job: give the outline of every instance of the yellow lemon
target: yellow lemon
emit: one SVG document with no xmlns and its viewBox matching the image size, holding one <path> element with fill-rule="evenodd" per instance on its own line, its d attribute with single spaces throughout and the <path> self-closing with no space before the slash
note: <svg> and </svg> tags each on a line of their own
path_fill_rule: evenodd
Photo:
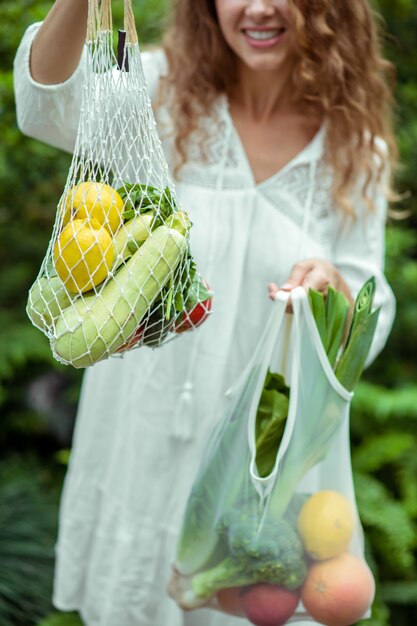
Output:
<svg viewBox="0 0 417 626">
<path fill-rule="evenodd" d="M 124 204 L 122 198 L 116 190 L 107 184 L 91 181 L 87 181 L 79 184 L 69 190 L 64 209 L 64 224 L 66 224 L 72 216 L 78 219 L 96 219 L 108 229 L 110 233 L 115 233 L 118 229 L 122 222 L 122 216 Z"/>
<path fill-rule="evenodd" d="M 76 293 L 88 291 L 105 279 L 114 261 L 114 248 L 111 236 L 103 226 L 95 218 L 88 220 L 75 219 L 69 222 L 62 231 L 54 247 L 54 262 L 56 271 L 59 277 L 69 291 Z"/>
<path fill-rule="evenodd" d="M 315 560 L 323 560 L 334 557 L 347 550 L 350 541 L 353 534 L 355 523 L 355 513 L 352 505 L 348 499 L 338 492 L 329 490 L 324 490 L 314 494 L 306 501 L 301 510 L 297 522 L 297 529 L 308 555 Z"/>
</svg>

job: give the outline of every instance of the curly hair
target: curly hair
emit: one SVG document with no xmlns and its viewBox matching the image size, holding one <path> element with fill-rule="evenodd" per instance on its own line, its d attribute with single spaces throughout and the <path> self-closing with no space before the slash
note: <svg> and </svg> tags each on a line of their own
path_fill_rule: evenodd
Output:
<svg viewBox="0 0 417 626">
<path fill-rule="evenodd" d="M 301 106 L 306 105 L 327 124 L 325 159 L 331 164 L 335 174 L 333 194 L 336 203 L 349 213 L 355 214 L 348 197 L 353 187 L 360 180 L 362 195 L 370 208 L 373 204 L 369 190 L 373 182 L 380 182 L 387 164 L 386 145 L 388 149 L 390 172 L 394 171 L 397 158 L 397 148 L 393 130 L 393 88 L 395 72 L 391 63 L 383 57 L 378 17 L 371 10 L 367 0 L 288 0 L 295 32 L 296 60 L 292 78 L 297 101 Z M 171 88 L 173 93 L 172 113 L 175 131 L 175 146 L 178 157 L 177 171 L 187 159 L 187 141 L 197 127 L 200 115 L 210 115 L 212 106 L 219 94 L 228 93 L 236 81 L 236 58 L 224 39 L 220 29 L 213 0 L 173 0 L 170 23 L 163 43 L 169 66 L 169 73 L 162 85 L 162 89 Z M 385 191 L 390 199 L 394 196 L 389 182 Z"/>
</svg>

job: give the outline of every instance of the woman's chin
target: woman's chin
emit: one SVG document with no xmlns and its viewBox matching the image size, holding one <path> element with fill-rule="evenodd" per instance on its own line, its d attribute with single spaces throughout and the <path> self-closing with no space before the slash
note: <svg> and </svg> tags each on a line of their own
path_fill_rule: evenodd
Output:
<svg viewBox="0 0 417 626">
<path fill-rule="evenodd" d="M 244 67 L 258 73 L 279 73 L 283 71 L 288 67 L 290 63 L 288 58 L 282 58 L 278 59 L 275 55 L 263 55 L 263 59 L 261 55 L 250 55 L 240 59 L 240 60 Z"/>
</svg>

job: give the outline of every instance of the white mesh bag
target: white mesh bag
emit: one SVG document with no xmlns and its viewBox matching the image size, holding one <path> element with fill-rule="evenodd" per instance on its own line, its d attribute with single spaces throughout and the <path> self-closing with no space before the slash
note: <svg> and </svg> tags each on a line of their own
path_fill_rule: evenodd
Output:
<svg viewBox="0 0 417 626">
<path fill-rule="evenodd" d="M 211 436 L 188 500 L 177 547 L 176 560 L 168 591 L 182 608 L 189 610 L 205 606 L 244 618 L 259 626 L 276 626 L 301 620 L 312 620 L 332 626 L 347 626 L 368 615 L 374 592 L 374 580 L 364 557 L 363 533 L 355 501 L 349 446 L 349 412 L 352 394 L 341 385 L 327 359 L 307 297 L 302 287 L 291 291 L 293 316 L 285 316 L 288 295 L 281 293 L 251 362 L 235 386 L 229 392 L 229 406 Z M 258 467 L 256 422 L 265 380 L 272 374 L 282 390 L 283 410 L 287 416 L 280 444 L 268 471 L 260 473 Z"/>
<path fill-rule="evenodd" d="M 85 82 L 82 86 L 82 105 L 74 154 L 63 194 L 59 201 L 52 237 L 38 276 L 29 293 L 27 311 L 31 321 L 49 337 L 53 355 L 58 361 L 79 368 L 144 345 L 155 348 L 202 323 L 210 312 L 212 295 L 196 268 L 190 251 L 189 234 L 191 223 L 186 212 L 180 209 L 163 153 L 146 87 L 130 0 L 125 0 L 125 21 L 117 59 L 114 53 L 111 8 L 110 0 L 89 0 Z"/>
</svg>

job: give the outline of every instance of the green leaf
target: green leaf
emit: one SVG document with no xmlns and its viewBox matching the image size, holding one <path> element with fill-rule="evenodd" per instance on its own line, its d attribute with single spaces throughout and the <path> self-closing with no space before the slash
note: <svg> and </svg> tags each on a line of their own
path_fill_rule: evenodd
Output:
<svg viewBox="0 0 417 626">
<path fill-rule="evenodd" d="M 336 290 L 329 286 L 326 304 L 326 335 L 325 348 L 327 356 L 331 366 L 333 367 L 340 350 L 345 331 L 350 306 L 347 299 L 342 292 Z"/>
<path fill-rule="evenodd" d="M 264 477 L 270 474 L 274 466 L 278 449 L 284 432 L 289 403 L 289 389 L 282 375 L 268 371 L 265 380 L 257 411 L 255 427 L 256 451 L 256 463 L 258 472 L 260 476 Z"/>
<path fill-rule="evenodd" d="M 350 327 L 346 343 L 346 347 L 348 346 L 352 336 L 357 327 L 361 324 L 362 320 L 367 318 L 370 314 L 372 310 L 372 306 L 376 288 L 376 284 L 375 277 L 371 276 L 364 284 L 359 291 L 356 298 Z"/>
<path fill-rule="evenodd" d="M 77 613 L 53 613 L 48 616 L 36 625 L 38 626 L 83 626 L 81 619 Z"/>
<path fill-rule="evenodd" d="M 324 346 L 326 345 L 327 332 L 326 325 L 326 310 L 324 298 L 323 294 L 313 289 L 309 289 L 309 296 L 310 304 L 312 311 L 320 337 Z"/>
<path fill-rule="evenodd" d="M 350 391 L 353 390 L 361 375 L 373 340 L 379 316 L 380 309 L 378 309 L 365 316 L 357 316 L 355 324 L 352 324 L 353 329 L 349 337 L 348 342 L 338 362 L 335 372 L 338 379 L 345 388 Z"/>
</svg>

